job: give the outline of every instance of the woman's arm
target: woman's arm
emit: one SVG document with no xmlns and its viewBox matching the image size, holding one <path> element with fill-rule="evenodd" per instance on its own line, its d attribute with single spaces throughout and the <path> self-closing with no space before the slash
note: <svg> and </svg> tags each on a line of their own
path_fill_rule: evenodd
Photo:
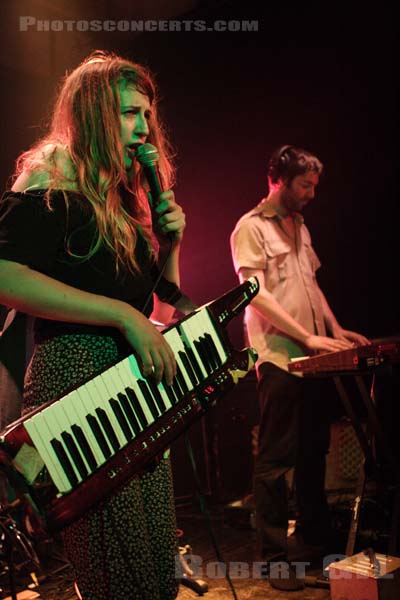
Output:
<svg viewBox="0 0 400 600">
<path fill-rule="evenodd" d="M 156 225 L 158 230 L 158 236 L 160 243 L 159 265 L 163 264 L 165 257 L 165 253 L 169 250 L 170 244 L 167 238 L 167 235 L 171 243 L 171 250 L 167 260 L 163 275 L 169 281 L 179 286 L 180 282 L 179 261 L 181 244 L 185 225 L 185 216 L 182 209 L 175 201 L 174 193 L 169 190 L 161 194 L 155 209 L 157 217 Z M 161 301 L 156 298 L 152 318 L 162 323 L 167 324 L 171 319 L 175 310 L 172 306 Z"/>
<path fill-rule="evenodd" d="M 114 327 L 121 331 L 136 352 L 142 364 L 144 376 L 151 374 L 154 365 L 154 375 L 158 382 L 165 375 L 167 382 L 171 382 L 175 369 L 175 360 L 172 350 L 163 337 L 144 315 L 125 302 L 79 290 L 31 269 L 27 266 L 9 260 L 0 260 L 0 303 L 37 317 L 70 322 Z"/>
</svg>

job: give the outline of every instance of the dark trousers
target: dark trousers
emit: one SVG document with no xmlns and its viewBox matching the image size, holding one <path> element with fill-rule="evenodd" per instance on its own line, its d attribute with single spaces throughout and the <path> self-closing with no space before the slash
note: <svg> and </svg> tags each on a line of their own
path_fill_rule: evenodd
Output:
<svg viewBox="0 0 400 600">
<path fill-rule="evenodd" d="M 329 447 L 330 416 L 329 397 L 330 389 L 326 380 L 306 379 L 294 376 L 270 363 L 263 363 L 260 368 L 258 390 L 261 417 L 259 430 L 258 453 L 255 463 L 254 482 L 254 492 L 256 511 L 256 520 L 262 558 L 266 560 L 287 559 L 288 496 L 285 474 L 293 467 L 296 499 L 305 543 L 315 544 L 324 543 L 330 534 L 328 507 L 324 490 L 325 472 L 325 456 Z"/>
</svg>

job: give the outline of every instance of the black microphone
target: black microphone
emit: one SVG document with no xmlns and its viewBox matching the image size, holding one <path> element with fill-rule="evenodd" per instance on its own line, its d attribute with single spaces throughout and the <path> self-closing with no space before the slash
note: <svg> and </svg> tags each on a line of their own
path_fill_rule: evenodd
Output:
<svg viewBox="0 0 400 600">
<path fill-rule="evenodd" d="M 151 206 L 154 217 L 154 206 L 163 190 L 158 165 L 159 156 L 157 147 L 149 143 L 140 144 L 136 149 L 136 158 L 143 168 L 144 173 L 150 188 L 152 200 Z M 199 307 L 190 298 L 183 294 L 179 287 L 162 277 L 164 267 L 158 275 L 155 286 L 156 290 L 158 283 L 160 288 L 156 294 L 161 300 L 170 304 L 178 309 L 184 314 L 189 314 Z M 174 232 L 168 232 L 165 237 L 172 243 L 174 236 Z M 168 295 L 163 298 L 163 291 Z"/>
<path fill-rule="evenodd" d="M 136 157 L 143 168 L 144 173 L 150 188 L 151 196 L 151 200 L 150 205 L 152 210 L 153 218 L 155 214 L 154 209 L 158 199 L 163 190 L 161 179 L 158 167 L 158 161 L 159 157 L 158 150 L 155 146 L 149 143 L 140 144 L 136 149 Z M 173 240 L 174 236 L 173 232 L 169 232 L 165 234 L 168 239 Z"/>
<path fill-rule="evenodd" d="M 136 149 L 136 157 L 140 164 L 142 165 L 145 176 L 149 185 L 153 204 L 156 203 L 159 196 L 163 190 L 158 165 L 159 155 L 156 147 L 149 143 L 140 144 Z"/>
</svg>

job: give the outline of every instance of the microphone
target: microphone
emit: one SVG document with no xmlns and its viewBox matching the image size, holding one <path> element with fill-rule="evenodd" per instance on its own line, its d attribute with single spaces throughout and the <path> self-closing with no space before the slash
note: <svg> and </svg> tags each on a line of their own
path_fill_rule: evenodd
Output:
<svg viewBox="0 0 400 600">
<path fill-rule="evenodd" d="M 162 193 L 163 188 L 158 167 L 158 162 L 159 158 L 158 149 L 153 145 L 149 143 L 140 144 L 136 149 L 136 157 L 143 168 L 144 173 L 150 188 L 151 196 L 150 206 L 151 206 L 153 217 L 154 219 L 154 207 L 160 194 Z M 166 236 L 169 240 L 173 241 L 174 235 L 171 231 Z"/>
<path fill-rule="evenodd" d="M 136 158 L 143 168 L 144 173 L 150 188 L 152 200 L 151 205 L 153 216 L 154 216 L 153 206 L 162 192 L 163 188 L 158 167 L 158 162 L 159 158 L 158 149 L 153 145 L 149 143 L 140 144 L 136 149 Z M 163 301 L 168 303 L 175 307 L 184 314 L 189 314 L 199 307 L 179 289 L 180 288 L 161 276 L 166 264 L 158 275 L 155 286 L 157 296 Z M 171 245 L 174 237 L 173 232 L 169 232 L 166 236 Z M 158 284 L 161 289 L 157 289 Z"/>
<path fill-rule="evenodd" d="M 157 147 L 149 143 L 145 143 L 138 146 L 136 150 L 136 158 L 142 166 L 148 183 L 149 185 L 153 203 L 156 203 L 159 196 L 163 190 L 158 165 L 159 156 Z"/>
</svg>

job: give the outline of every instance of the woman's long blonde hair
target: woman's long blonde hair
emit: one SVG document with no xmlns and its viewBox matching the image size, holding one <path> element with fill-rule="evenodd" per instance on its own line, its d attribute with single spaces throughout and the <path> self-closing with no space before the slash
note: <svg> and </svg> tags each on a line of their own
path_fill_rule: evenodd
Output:
<svg viewBox="0 0 400 600">
<path fill-rule="evenodd" d="M 139 271 L 135 256 L 137 236 L 142 233 L 150 245 L 152 236 L 151 221 L 144 176 L 141 167 L 134 161 L 135 167 L 128 174 L 125 167 L 121 139 L 119 86 L 132 86 L 148 97 L 152 108 L 149 124 L 148 142 L 156 146 L 159 153 L 159 167 L 165 189 L 169 189 L 173 184 L 174 171 L 171 162 L 171 149 L 157 115 L 156 106 L 157 102 L 155 85 L 152 76 L 144 67 L 114 54 L 95 51 L 64 79 L 54 107 L 49 133 L 18 158 L 15 176 L 36 170 L 49 172 L 49 190 L 46 197 L 50 208 L 50 191 L 55 188 L 78 189 L 92 205 L 99 233 L 86 258 L 94 254 L 103 242 L 115 254 L 117 271 L 121 265 L 134 272 Z M 66 155 L 71 163 L 72 173 L 63 172 L 61 157 Z"/>
</svg>

